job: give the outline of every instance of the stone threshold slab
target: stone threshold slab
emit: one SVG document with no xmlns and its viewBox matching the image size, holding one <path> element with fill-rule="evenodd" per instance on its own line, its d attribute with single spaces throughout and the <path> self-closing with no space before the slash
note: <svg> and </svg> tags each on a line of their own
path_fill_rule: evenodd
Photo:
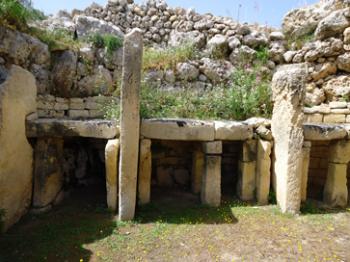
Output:
<svg viewBox="0 0 350 262">
<path fill-rule="evenodd" d="M 119 137 L 119 125 L 116 121 L 102 120 L 94 119 L 96 120 L 76 120 L 54 119 L 37 119 L 33 120 L 26 120 L 26 133 L 27 137 L 31 138 L 42 137 L 83 137 L 90 138 L 111 139 Z"/>
</svg>

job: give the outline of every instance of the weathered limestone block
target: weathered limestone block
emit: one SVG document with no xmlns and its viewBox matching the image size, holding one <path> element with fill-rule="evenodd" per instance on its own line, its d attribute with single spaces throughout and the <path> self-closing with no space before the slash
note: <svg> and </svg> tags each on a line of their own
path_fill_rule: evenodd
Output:
<svg viewBox="0 0 350 262">
<path fill-rule="evenodd" d="M 253 126 L 245 123 L 232 121 L 216 121 L 214 122 L 215 128 L 215 140 L 243 141 L 246 140 L 251 139 L 253 136 Z"/>
<path fill-rule="evenodd" d="M 33 150 L 27 140 L 25 132 L 25 122 L 26 116 L 36 111 L 36 95 L 37 91 L 33 75 L 21 68 L 16 66 L 12 66 L 4 82 L 0 83 L 0 209 L 4 209 L 6 213 L 4 219 L 4 230 L 6 230 L 20 219 L 20 217 L 26 213 L 31 204 L 33 171 L 32 167 L 33 163 Z"/>
<path fill-rule="evenodd" d="M 337 163 L 346 164 L 350 161 L 350 141 L 348 140 L 340 140 L 342 141 L 333 142 L 329 148 L 329 162 L 333 163 Z"/>
<path fill-rule="evenodd" d="M 256 163 L 255 161 L 249 162 L 245 162 L 239 161 L 239 176 L 237 186 L 237 190 L 238 196 L 241 200 L 245 201 L 249 201 L 254 200 L 254 196 L 256 185 Z"/>
<path fill-rule="evenodd" d="M 221 198 L 221 156 L 207 155 L 205 158 L 205 171 L 204 171 L 202 180 L 201 199 L 202 203 L 209 206 L 216 207 L 220 206 Z"/>
<path fill-rule="evenodd" d="M 251 162 L 256 160 L 257 155 L 257 141 L 255 140 L 248 140 L 243 143 L 242 148 L 241 161 L 246 162 Z"/>
<path fill-rule="evenodd" d="M 82 120 L 75 120 L 53 119 L 38 119 L 30 120 L 28 119 L 26 123 L 26 133 L 27 137 L 33 138 L 40 137 L 88 137 L 92 138 L 113 139 L 119 137 L 119 127 L 116 121 L 103 120 L 90 120 L 86 121 Z"/>
<path fill-rule="evenodd" d="M 328 171 L 327 178 L 324 190 L 324 202 L 332 207 L 346 207 L 348 199 L 347 178 L 347 164 L 329 163 L 328 167 Z"/>
<path fill-rule="evenodd" d="M 310 159 L 311 143 L 312 142 L 305 141 L 303 145 L 303 159 L 302 174 L 302 178 L 301 197 L 301 201 L 306 201 L 307 197 L 307 192 L 308 176 Z"/>
<path fill-rule="evenodd" d="M 191 182 L 191 186 L 192 192 L 196 194 L 201 192 L 201 188 L 202 178 L 205 168 L 205 154 L 200 150 L 195 150 L 192 155 L 192 165 Z"/>
<path fill-rule="evenodd" d="M 121 94 L 121 106 L 120 129 L 120 141 L 121 147 L 120 151 L 119 178 L 119 220 L 130 220 L 134 218 L 136 203 L 136 195 L 139 149 L 140 123 L 139 107 L 140 108 L 139 102 L 142 62 L 142 54 L 143 50 L 142 33 L 140 29 L 133 29 L 130 33 L 126 35 L 124 40 L 123 61 L 123 70 Z"/>
<path fill-rule="evenodd" d="M 345 114 L 327 114 L 329 115 L 324 115 L 323 122 L 326 123 L 344 123 L 346 122 L 346 118 Z"/>
<path fill-rule="evenodd" d="M 268 198 L 270 190 L 271 176 L 270 172 L 271 168 L 271 156 L 270 158 L 272 147 L 272 142 L 260 140 L 257 141 L 257 151 L 256 174 L 256 195 L 257 201 L 259 205 L 264 205 L 268 204 Z"/>
<path fill-rule="evenodd" d="M 327 141 L 332 140 L 343 139 L 347 136 L 347 132 L 345 128 L 341 126 L 337 125 L 325 124 L 304 124 L 303 127 L 305 140 L 312 141 Z"/>
<path fill-rule="evenodd" d="M 277 192 L 277 200 L 282 212 L 299 213 L 301 200 L 302 161 L 302 148 L 304 140 L 302 122 L 303 124 L 303 107 L 305 95 L 305 81 L 307 73 L 307 67 L 303 64 L 296 64 L 292 65 L 287 65 L 279 67 L 273 77 L 272 86 L 274 105 L 272 121 L 272 131 L 274 139 L 274 155 L 275 159 L 274 168 Z"/>
<path fill-rule="evenodd" d="M 63 139 L 57 138 L 41 138 L 36 141 L 35 150 L 34 183 L 33 200 L 33 208 L 41 208 L 46 206 L 52 203 L 62 188 L 64 180 L 62 169 L 63 147 Z"/>
<path fill-rule="evenodd" d="M 144 204 L 148 204 L 150 202 L 151 192 L 151 183 L 152 165 L 151 142 L 151 140 L 147 139 L 142 139 L 140 142 L 140 151 L 139 164 L 138 187 L 138 203 L 142 205 Z"/>
<path fill-rule="evenodd" d="M 117 210 L 118 196 L 118 162 L 119 150 L 120 144 L 118 139 L 114 139 L 116 140 L 109 140 L 107 143 L 105 150 L 105 155 L 106 177 L 107 200 L 107 205 L 110 210 L 115 211 Z"/>
<path fill-rule="evenodd" d="M 215 130 L 213 122 L 196 120 L 178 119 L 149 119 L 142 121 L 141 130 L 141 135 L 146 138 L 155 139 L 168 140 L 191 141 L 213 141 L 215 137 Z"/>
<path fill-rule="evenodd" d="M 206 154 L 222 154 L 223 146 L 221 141 L 215 141 L 211 142 L 207 142 L 202 144 L 203 152 Z"/>
</svg>

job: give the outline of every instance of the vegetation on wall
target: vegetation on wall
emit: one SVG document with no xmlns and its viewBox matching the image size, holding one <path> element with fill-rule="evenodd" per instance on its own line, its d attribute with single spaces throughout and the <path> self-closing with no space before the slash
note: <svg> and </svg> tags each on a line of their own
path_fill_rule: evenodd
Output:
<svg viewBox="0 0 350 262">
<path fill-rule="evenodd" d="M 311 42 L 315 40 L 315 37 L 312 31 L 311 33 L 310 33 L 295 37 L 296 36 L 290 37 L 287 39 L 287 46 L 288 50 L 301 50 L 303 46 L 307 43 Z"/>
<path fill-rule="evenodd" d="M 194 59 L 198 57 L 198 49 L 192 43 L 188 43 L 181 46 L 175 47 L 169 47 L 165 49 L 161 49 L 145 48 L 143 56 L 143 71 L 152 70 L 164 70 L 171 69 L 175 70 L 177 64 L 183 62 Z"/>
<path fill-rule="evenodd" d="M 23 6 L 18 0 L 0 0 L 0 24 L 2 24 L 13 27 L 19 30 L 24 30 L 28 29 L 28 23 L 33 20 L 44 19 L 45 15 L 40 11 L 33 8 L 29 6 L 27 7 Z"/>
<path fill-rule="evenodd" d="M 108 56 L 109 55 L 111 55 L 118 49 L 123 46 L 123 40 L 119 37 L 109 34 L 105 34 L 103 35 L 99 34 L 95 34 L 89 37 L 89 42 L 91 42 L 95 48 L 106 48 Z"/>
</svg>

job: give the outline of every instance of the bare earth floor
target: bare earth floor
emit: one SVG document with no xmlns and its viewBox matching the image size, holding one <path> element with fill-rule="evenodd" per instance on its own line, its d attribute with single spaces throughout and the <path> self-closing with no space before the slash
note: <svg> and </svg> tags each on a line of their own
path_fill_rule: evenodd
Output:
<svg viewBox="0 0 350 262">
<path fill-rule="evenodd" d="M 165 196 L 156 192 L 154 204 L 138 209 L 136 221 L 128 223 L 116 222 L 116 217 L 106 210 L 103 203 L 103 193 L 81 189 L 72 194 L 63 204 L 47 214 L 36 216 L 30 214 L 6 234 L 0 237 L 0 261 L 144 261 L 301 261 L 350 261 L 350 210 L 322 210 L 309 203 L 304 207 L 302 215 L 294 217 L 281 214 L 276 206 L 254 207 L 229 199 L 218 209 L 199 206 L 197 197 L 190 194 L 167 191 Z"/>
</svg>

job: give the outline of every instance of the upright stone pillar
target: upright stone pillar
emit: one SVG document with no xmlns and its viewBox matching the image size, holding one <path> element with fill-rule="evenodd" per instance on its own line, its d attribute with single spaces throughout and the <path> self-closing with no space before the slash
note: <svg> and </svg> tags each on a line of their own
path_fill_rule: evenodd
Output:
<svg viewBox="0 0 350 262">
<path fill-rule="evenodd" d="M 200 150 L 195 150 L 192 155 L 192 164 L 191 183 L 191 188 L 193 193 L 196 194 L 200 193 L 201 190 L 202 178 L 205 168 L 205 154 Z"/>
<path fill-rule="evenodd" d="M 303 201 L 303 202 L 307 200 L 307 190 L 308 178 L 309 168 L 310 156 L 311 146 L 311 142 L 307 141 L 305 141 L 303 145 L 303 155 L 302 174 L 302 178 L 301 197 L 301 201 Z"/>
<path fill-rule="evenodd" d="M 272 132 L 274 139 L 274 155 L 275 157 L 274 170 L 276 178 L 277 198 L 277 202 L 283 212 L 294 213 L 299 213 L 301 201 L 302 162 L 303 152 L 302 148 L 304 140 L 302 124 L 303 124 L 303 111 L 305 92 L 305 81 L 307 73 L 307 68 L 305 64 L 295 64 L 293 65 L 287 65 L 279 67 L 272 80 L 272 87 L 274 106 L 272 120 Z"/>
<path fill-rule="evenodd" d="M 350 159 L 350 141 L 346 140 L 342 140 L 334 143 L 330 146 L 329 151 L 329 157 L 328 172 L 326 182 L 324 189 L 324 202 L 328 205 L 332 207 L 346 207 L 348 200 L 347 177 L 347 169 L 348 163 Z"/>
<path fill-rule="evenodd" d="M 115 211 L 117 210 L 118 197 L 118 160 L 119 150 L 120 144 L 118 139 L 113 139 L 115 140 L 109 140 L 106 146 L 105 151 L 105 157 L 106 175 L 106 179 L 107 201 L 107 205 L 110 210 Z"/>
<path fill-rule="evenodd" d="M 141 77 L 143 44 L 142 41 L 142 32 L 138 29 L 133 29 L 130 33 L 125 36 L 124 43 L 123 68 L 121 98 L 120 136 L 120 153 L 119 176 L 119 219 L 123 221 L 134 219 L 136 201 L 137 174 L 138 170 L 139 144 L 140 125 L 139 102 L 139 98 Z"/>
<path fill-rule="evenodd" d="M 139 165 L 138 188 L 138 203 L 141 205 L 147 204 L 150 202 L 151 192 L 151 183 L 152 165 L 151 142 L 151 140 L 147 139 L 142 139 L 140 142 L 140 150 Z"/>
<path fill-rule="evenodd" d="M 241 158 L 239 164 L 239 174 L 237 186 L 237 193 L 239 198 L 244 201 L 249 201 L 254 200 L 254 196 L 256 185 L 256 149 L 257 145 L 256 140 L 248 140 L 243 143 Z"/>
<path fill-rule="evenodd" d="M 259 139 L 257 142 L 257 153 L 256 176 L 256 195 L 257 201 L 259 205 L 268 205 L 268 198 L 270 190 L 271 178 L 271 156 L 270 158 L 272 147 L 272 142 L 268 141 L 264 141 Z"/>
<path fill-rule="evenodd" d="M 201 199 L 202 203 L 214 207 L 220 206 L 221 200 L 221 163 L 222 145 L 222 141 L 211 142 L 203 143 L 203 151 L 205 154 L 205 168 L 202 179 Z"/>
</svg>

